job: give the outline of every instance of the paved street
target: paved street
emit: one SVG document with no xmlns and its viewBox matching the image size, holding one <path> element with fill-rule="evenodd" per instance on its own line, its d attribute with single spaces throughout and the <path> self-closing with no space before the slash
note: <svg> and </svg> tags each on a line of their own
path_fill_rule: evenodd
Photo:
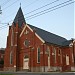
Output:
<svg viewBox="0 0 75 75">
<path fill-rule="evenodd" d="M 56 72 L 46 73 L 40 73 L 34 72 L 36 73 L 28 72 L 0 72 L 0 74 L 7 74 L 20 75 L 75 75 L 74 71 L 73 73 L 64 73 L 66 72 L 60 73 Z"/>
</svg>

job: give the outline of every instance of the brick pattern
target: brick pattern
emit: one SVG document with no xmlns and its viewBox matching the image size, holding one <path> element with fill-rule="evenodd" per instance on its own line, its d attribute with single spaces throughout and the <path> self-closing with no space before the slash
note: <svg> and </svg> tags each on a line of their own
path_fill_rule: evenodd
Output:
<svg viewBox="0 0 75 75">
<path fill-rule="evenodd" d="M 15 67 L 15 71 L 18 70 L 23 70 L 23 65 L 24 67 L 23 61 L 24 63 L 24 57 L 27 55 L 29 59 L 29 64 L 28 62 L 29 67 L 29 71 L 39 72 L 42 71 L 40 72 L 47 71 L 45 72 L 50 71 L 70 71 L 72 70 L 71 67 L 74 66 L 74 62 L 72 62 L 72 50 L 73 48 L 71 47 L 61 47 L 56 45 L 50 44 L 45 43 L 45 44 L 35 35 L 36 31 L 34 33 L 33 29 L 32 31 L 26 26 L 24 31 L 22 32 L 23 28 L 19 28 L 17 22 L 15 27 L 13 24 L 11 28 L 10 26 L 9 33 L 9 34 L 7 38 L 7 46 L 5 51 L 4 66 L 8 71 L 9 69 L 12 70 L 12 67 L 14 71 L 14 65 Z M 41 50 L 40 53 L 40 63 L 37 63 L 37 49 L 39 46 Z M 49 47 L 50 51 L 50 69 L 48 69 L 48 58 L 47 47 Z M 13 62 L 11 65 L 10 62 L 10 51 L 13 51 Z M 56 64 L 54 61 L 54 55 L 52 54 L 53 52 L 54 47 L 56 50 Z M 69 65 L 66 65 L 66 57 L 64 56 L 68 55 L 69 57 Z M 11 46 L 11 41 L 12 29 L 13 27 L 13 46 Z M 28 46 L 25 46 L 25 40 L 28 40 L 29 42 Z M 60 54 L 59 55 L 59 50 L 61 50 Z M 20 37 L 21 31 L 22 33 L 22 34 Z M 74 50 L 75 50 L 75 46 L 74 45 Z M 27 32 L 28 30 L 28 34 Z"/>
</svg>

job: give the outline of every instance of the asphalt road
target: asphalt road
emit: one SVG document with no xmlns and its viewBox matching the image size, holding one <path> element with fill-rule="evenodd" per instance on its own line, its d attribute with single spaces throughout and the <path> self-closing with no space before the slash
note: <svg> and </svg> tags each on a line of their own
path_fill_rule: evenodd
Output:
<svg viewBox="0 0 75 75">
<path fill-rule="evenodd" d="M 0 74 L 8 75 L 6 74 L 11 75 L 9 74 L 16 75 L 75 75 L 75 73 L 67 73 L 63 72 L 61 73 L 55 72 L 53 72 L 49 73 L 51 72 L 47 73 L 40 73 L 36 72 L 38 73 L 34 72 L 35 73 L 29 72 L 0 72 Z"/>
</svg>

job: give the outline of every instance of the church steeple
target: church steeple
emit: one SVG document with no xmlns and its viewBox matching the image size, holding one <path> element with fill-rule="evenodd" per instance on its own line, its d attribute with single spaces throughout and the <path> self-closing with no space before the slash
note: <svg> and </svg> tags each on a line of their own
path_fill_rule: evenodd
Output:
<svg viewBox="0 0 75 75">
<path fill-rule="evenodd" d="M 13 23 L 18 23 L 18 24 L 20 28 L 24 22 L 26 24 L 23 13 L 21 7 L 20 7 L 14 20 Z"/>
</svg>

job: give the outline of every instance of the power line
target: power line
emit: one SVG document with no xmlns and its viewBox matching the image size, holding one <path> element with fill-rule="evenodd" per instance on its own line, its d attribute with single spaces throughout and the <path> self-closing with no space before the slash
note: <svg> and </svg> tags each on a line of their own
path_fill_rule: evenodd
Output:
<svg viewBox="0 0 75 75">
<path fill-rule="evenodd" d="M 55 10 L 66 6 L 71 4 L 75 2 L 74 0 L 73 2 L 63 5 L 54 9 L 50 10 L 38 15 L 32 17 L 26 20 L 29 20 L 37 17 L 50 12 Z"/>
<path fill-rule="evenodd" d="M 10 0 L 6 0 L 5 2 L 0 5 L 2 6 L 8 3 Z"/>
<path fill-rule="evenodd" d="M 6 23 L 0 23 L 1 24 L 8 24 Z"/>
<path fill-rule="evenodd" d="M 6 26 L 0 27 L 0 31 L 1 30 L 8 27 L 8 25 L 4 25 Z"/>
<path fill-rule="evenodd" d="M 43 6 L 31 11 L 25 14 L 26 15 L 38 10 L 43 8 L 56 2 L 60 0 L 56 0 L 54 1 L 49 3 Z"/>
<path fill-rule="evenodd" d="M 56 0 L 54 1 L 49 3 L 43 6 L 36 9 L 32 11 L 27 13 L 28 14 L 23 14 L 25 15 L 30 14 L 30 13 L 40 9 L 52 4 L 60 0 Z M 13 21 L 12 19 L 10 22 Z M 33 0 L 32 4 L 34 2 Z M 36 1 L 37 0 L 35 0 L 35 1 Z M 21 17 L 21 16 L 20 15 L 20 17 Z"/>
<path fill-rule="evenodd" d="M 46 11 L 54 8 L 64 4 L 69 2 L 73 0 L 69 0 L 67 1 L 66 1 L 57 5 L 54 6 L 44 10 L 36 13 L 25 18 L 29 18 L 34 16 L 38 14 Z"/>
<path fill-rule="evenodd" d="M 12 0 L 8 0 L 6 1 L 0 5 L 3 7 L 4 6 Z"/>
<path fill-rule="evenodd" d="M 34 0 L 34 1 L 27 5 L 28 6 L 26 6 L 22 8 L 26 8 L 38 1 L 40 0 Z"/>
<path fill-rule="evenodd" d="M 60 4 L 63 6 L 60 6 L 51 10 L 47 11 L 43 13 L 41 13 L 28 19 L 26 20 L 29 20 L 42 15 L 47 13 L 58 9 L 69 5 L 75 2 L 75 1 L 72 1 L 72 2 L 65 4 L 66 5 Z M 21 18 L 21 17 L 20 16 L 20 18 Z"/>
<path fill-rule="evenodd" d="M 54 6 L 49 8 L 36 13 L 25 18 L 28 20 L 29 20 L 31 16 L 31 18 L 37 15 L 45 12 L 54 8 L 59 6 L 70 2 L 71 1 L 73 0 L 69 0 L 67 1 L 66 1 L 57 5 Z M 19 17 L 17 18 L 19 18 L 23 17 L 21 16 Z M 14 20 L 10 20 L 10 22 L 12 21 Z M 24 13 L 24 15 L 25 15 L 25 14 Z"/>
<path fill-rule="evenodd" d="M 6 7 L 1 10 L 5 10 L 16 3 L 16 2 L 20 1 L 18 0 L 14 1 L 13 3 Z"/>
<path fill-rule="evenodd" d="M 3 9 L 4 10 L 8 8 L 15 3 L 17 2 L 15 0 L 15 2 Z M 26 9 L 28 5 L 29 6 L 36 2 L 37 1 L 39 0 L 36 0 L 26 6 Z M 14 14 L 12 12 L 12 14 L 10 16 Z M 8 15 L 6 18 L 9 17 Z M 18 1 L 19 1 L 20 0 L 18 0 Z"/>
</svg>

